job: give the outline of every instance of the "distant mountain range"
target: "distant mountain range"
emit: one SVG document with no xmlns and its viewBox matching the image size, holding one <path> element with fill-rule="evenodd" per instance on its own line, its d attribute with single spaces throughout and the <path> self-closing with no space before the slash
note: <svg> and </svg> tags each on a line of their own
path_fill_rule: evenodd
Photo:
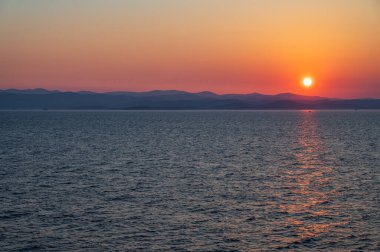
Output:
<svg viewBox="0 0 380 252">
<path fill-rule="evenodd" d="M 314 96 L 305 96 L 288 93 L 283 93 L 275 95 L 266 95 L 257 93 L 245 94 L 227 94 L 219 95 L 208 91 L 196 93 L 191 93 L 183 91 L 171 90 L 158 90 L 146 92 L 119 92 L 97 93 L 88 91 L 72 92 L 64 92 L 56 90 L 47 90 L 39 88 L 23 90 L 14 89 L 0 90 L 0 109 L 96 109 L 155 110 L 161 109 L 165 110 L 176 109 L 380 109 L 380 99 L 339 99 Z"/>
</svg>

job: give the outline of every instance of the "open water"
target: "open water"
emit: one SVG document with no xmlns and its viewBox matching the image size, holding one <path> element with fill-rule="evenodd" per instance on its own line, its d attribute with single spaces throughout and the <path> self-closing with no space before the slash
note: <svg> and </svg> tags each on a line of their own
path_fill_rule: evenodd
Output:
<svg viewBox="0 0 380 252">
<path fill-rule="evenodd" d="M 2 251 L 314 251 L 380 251 L 380 111 L 1 111 L 0 116 L 0 247 Z"/>
</svg>

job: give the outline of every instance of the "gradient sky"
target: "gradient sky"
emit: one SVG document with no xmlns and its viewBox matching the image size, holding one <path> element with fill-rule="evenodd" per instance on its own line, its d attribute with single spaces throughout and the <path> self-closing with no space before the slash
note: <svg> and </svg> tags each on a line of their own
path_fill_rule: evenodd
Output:
<svg viewBox="0 0 380 252">
<path fill-rule="evenodd" d="M 333 97 L 380 97 L 380 0 L 170 0 L 24 0 L 0 0 L 0 88 L 29 88 L 42 87 L 47 89 L 109 91 L 119 90 L 140 91 L 159 89 L 175 89 L 195 92 L 207 90 L 219 93 L 244 93 L 257 92 L 271 94 L 286 92 Z M 308 89 L 301 87 L 301 79 L 308 74 L 315 79 L 315 87 Z"/>
</svg>

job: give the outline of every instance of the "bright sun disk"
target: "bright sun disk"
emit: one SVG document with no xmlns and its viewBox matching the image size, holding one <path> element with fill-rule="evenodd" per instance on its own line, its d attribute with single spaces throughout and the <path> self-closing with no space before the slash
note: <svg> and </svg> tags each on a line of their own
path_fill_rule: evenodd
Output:
<svg viewBox="0 0 380 252">
<path fill-rule="evenodd" d="M 313 84 L 313 79 L 309 77 L 307 77 L 303 79 L 303 85 L 306 87 L 311 87 Z"/>
</svg>

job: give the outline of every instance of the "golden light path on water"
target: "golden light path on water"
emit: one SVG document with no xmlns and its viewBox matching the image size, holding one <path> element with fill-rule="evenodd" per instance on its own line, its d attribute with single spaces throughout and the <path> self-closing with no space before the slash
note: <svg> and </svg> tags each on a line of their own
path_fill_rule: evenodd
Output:
<svg viewBox="0 0 380 252">
<path fill-rule="evenodd" d="M 327 236 L 333 232 L 338 232 L 349 222 L 339 217 L 342 205 L 340 206 L 333 202 L 339 193 L 335 188 L 334 182 L 333 166 L 327 162 L 326 154 L 328 150 L 325 146 L 319 134 L 318 124 L 315 119 L 317 113 L 313 111 L 303 111 L 301 120 L 296 130 L 298 135 L 297 139 L 294 143 L 294 155 L 296 162 L 283 170 L 282 189 L 288 192 L 281 194 L 282 202 L 279 206 L 280 212 L 284 213 L 287 217 L 283 219 L 282 226 L 289 229 L 293 230 L 293 235 L 279 238 L 280 245 L 288 244 L 287 248 L 292 248 L 289 244 L 296 244 L 317 240 Z"/>
</svg>

